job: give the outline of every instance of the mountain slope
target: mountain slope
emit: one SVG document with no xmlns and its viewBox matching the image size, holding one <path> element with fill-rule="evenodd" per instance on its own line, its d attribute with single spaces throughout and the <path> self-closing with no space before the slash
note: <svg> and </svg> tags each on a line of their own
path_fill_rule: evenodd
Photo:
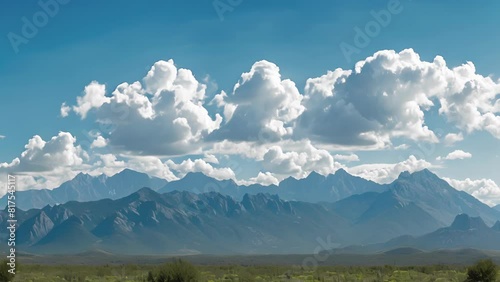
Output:
<svg viewBox="0 0 500 282">
<path fill-rule="evenodd" d="M 414 203 L 431 215 L 444 226 L 449 225 L 453 220 L 456 215 L 464 213 L 474 216 L 480 216 L 489 224 L 493 224 L 496 220 L 500 219 L 500 212 L 479 201 L 471 195 L 465 192 L 456 190 L 443 180 L 425 168 L 424 170 L 412 173 L 404 172 L 394 182 L 389 185 L 389 190 L 401 200 Z"/>
<path fill-rule="evenodd" d="M 414 238 L 410 237 L 396 238 L 384 244 L 384 247 L 389 248 L 396 246 L 400 247 L 403 246 L 412 247 L 425 250 L 467 248 L 490 250 L 500 250 L 500 231 L 495 227 L 489 228 L 480 217 L 471 217 L 465 214 L 461 214 L 456 217 L 452 224 L 448 227 L 442 228 L 428 234 Z"/>
</svg>

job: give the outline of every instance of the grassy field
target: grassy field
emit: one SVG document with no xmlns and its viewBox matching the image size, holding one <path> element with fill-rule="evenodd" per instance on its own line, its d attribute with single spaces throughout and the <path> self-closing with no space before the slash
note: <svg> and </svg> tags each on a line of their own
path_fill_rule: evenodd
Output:
<svg viewBox="0 0 500 282">
<path fill-rule="evenodd" d="M 195 281 L 209 282 L 224 281 L 464 281 L 467 275 L 467 268 L 478 260 L 489 256 L 499 266 L 500 258 L 497 253 L 488 253 L 471 250 L 458 250 L 456 251 L 443 251 L 415 254 L 384 254 L 362 255 L 333 254 L 323 261 L 318 261 L 318 266 L 304 263 L 311 255 L 269 255 L 247 256 L 184 256 L 183 260 L 189 265 L 193 264 L 199 278 Z M 41 255 L 24 255 L 19 258 L 16 275 L 14 281 L 52 282 L 65 281 L 147 281 L 149 272 L 158 273 L 159 269 L 167 262 L 172 262 L 174 258 L 165 256 L 121 256 L 97 252 L 69 256 Z M 496 280 L 500 281 L 500 275 Z"/>
<path fill-rule="evenodd" d="M 466 267 L 460 266 L 438 266 L 404 267 L 383 266 L 373 267 L 346 267 L 326 266 L 310 269 L 299 267 L 271 266 L 196 266 L 199 273 L 200 281 L 307 281 L 463 281 L 466 277 Z M 33 265 L 21 265 L 14 281 L 52 282 L 67 281 L 147 281 L 148 271 L 154 270 L 156 266 L 128 265 L 83 266 L 71 265 L 61 266 Z"/>
</svg>

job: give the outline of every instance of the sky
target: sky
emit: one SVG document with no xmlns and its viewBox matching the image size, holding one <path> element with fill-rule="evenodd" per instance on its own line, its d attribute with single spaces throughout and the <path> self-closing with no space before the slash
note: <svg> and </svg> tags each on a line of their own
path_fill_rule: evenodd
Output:
<svg viewBox="0 0 500 282">
<path fill-rule="evenodd" d="M 489 205 L 500 204 L 500 70 L 498 1 L 486 1 L 480 5 L 465 1 L 398 0 L 378 1 L 215 0 L 149 1 L 103 1 L 42 0 L 25 2 L 8 1 L 0 13 L 0 111 L 0 184 L 5 183 L 9 173 L 19 175 L 20 190 L 56 187 L 80 173 L 113 175 L 126 167 L 169 180 L 175 180 L 190 172 L 201 172 L 218 179 L 233 179 L 239 183 L 275 184 L 287 177 L 303 178 L 313 171 L 326 175 L 342 168 L 353 174 L 382 183 L 392 182 L 401 172 L 429 168 L 456 188 L 470 193 Z"/>
</svg>

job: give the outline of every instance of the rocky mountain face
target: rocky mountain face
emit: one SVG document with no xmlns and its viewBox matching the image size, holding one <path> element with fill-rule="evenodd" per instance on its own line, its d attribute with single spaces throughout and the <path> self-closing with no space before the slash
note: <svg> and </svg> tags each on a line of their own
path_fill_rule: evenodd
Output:
<svg viewBox="0 0 500 282">
<path fill-rule="evenodd" d="M 36 253 L 72 253 L 95 249 L 124 254 L 206 253 L 223 254 L 246 253 L 312 253 L 320 244 L 322 249 L 331 249 L 354 245 L 370 246 L 372 250 L 385 249 L 392 247 L 408 247 L 425 249 L 471 247 L 494 249 L 499 245 L 500 212 L 484 204 L 465 192 L 458 191 L 428 170 L 412 173 L 403 173 L 392 184 L 382 185 L 353 176 L 342 170 L 326 177 L 315 173 L 301 180 L 290 178 L 284 180 L 277 186 L 239 186 L 231 180 L 217 181 L 202 174 L 192 173 L 178 181 L 167 183 L 133 171 L 127 170 L 112 177 L 91 177 L 83 174 L 52 191 L 31 191 L 35 194 L 19 192 L 18 198 L 28 195 L 49 195 L 50 203 L 76 198 L 80 201 L 69 201 L 63 204 L 45 204 L 41 207 L 25 211 L 18 209 L 16 214 L 19 225 L 17 237 L 21 250 Z M 0 228 L 7 228 L 7 213 L 4 209 L 0 214 Z M 42 199 L 19 200 L 27 205 L 40 204 Z M 108 197 L 110 189 L 120 192 Z M 153 189 L 139 187 L 153 185 Z M 94 198 L 105 198 L 100 200 L 86 201 Z M 3 232 L 0 239 L 6 239 Z"/>
</svg>

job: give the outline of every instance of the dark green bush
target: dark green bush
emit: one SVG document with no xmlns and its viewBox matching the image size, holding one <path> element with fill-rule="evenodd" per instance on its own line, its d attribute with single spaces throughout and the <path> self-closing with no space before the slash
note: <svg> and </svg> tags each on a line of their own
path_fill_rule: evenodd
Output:
<svg viewBox="0 0 500 282">
<path fill-rule="evenodd" d="M 153 271 L 148 274 L 148 281 L 157 282 L 193 282 L 198 281 L 198 276 L 199 274 L 197 268 L 190 263 L 186 261 L 180 259 L 170 263 L 168 263 L 158 269 L 155 274 Z"/>
<path fill-rule="evenodd" d="M 468 268 L 467 273 L 467 277 L 466 282 L 491 282 L 496 281 L 497 270 L 495 265 L 491 259 L 479 260 L 475 265 Z"/>
</svg>

